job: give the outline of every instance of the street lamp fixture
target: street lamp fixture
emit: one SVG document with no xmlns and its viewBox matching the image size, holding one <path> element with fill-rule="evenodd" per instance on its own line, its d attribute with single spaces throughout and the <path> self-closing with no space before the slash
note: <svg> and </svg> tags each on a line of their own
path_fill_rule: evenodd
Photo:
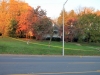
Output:
<svg viewBox="0 0 100 75">
<path fill-rule="evenodd" d="M 65 11 L 64 7 L 68 0 L 66 0 L 66 1 L 63 5 L 63 49 L 62 54 L 64 57 L 64 11 Z"/>
</svg>

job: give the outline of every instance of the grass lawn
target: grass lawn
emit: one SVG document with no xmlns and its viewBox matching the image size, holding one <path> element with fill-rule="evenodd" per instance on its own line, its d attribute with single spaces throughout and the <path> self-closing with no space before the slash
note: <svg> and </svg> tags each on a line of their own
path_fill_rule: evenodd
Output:
<svg viewBox="0 0 100 75">
<path fill-rule="evenodd" d="M 0 54 L 24 54 L 39 55 L 62 55 L 62 42 L 56 42 L 52 41 L 51 44 L 50 48 L 48 45 L 49 41 L 40 41 L 30 40 L 29 44 L 27 44 L 27 40 L 25 39 L 16 39 L 8 37 L 4 38 L 6 37 L 1 38 L 3 37 L 0 37 Z M 65 55 L 100 55 L 100 43 L 65 43 Z"/>
</svg>

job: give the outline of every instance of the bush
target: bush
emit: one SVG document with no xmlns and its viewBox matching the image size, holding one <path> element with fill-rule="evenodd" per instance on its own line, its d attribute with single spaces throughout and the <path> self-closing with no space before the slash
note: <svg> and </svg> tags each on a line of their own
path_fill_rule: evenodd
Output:
<svg viewBox="0 0 100 75">
<path fill-rule="evenodd" d="M 54 37 L 53 36 L 52 41 L 61 41 L 61 38 Z M 46 40 L 50 40 L 50 37 L 49 37 L 47 38 L 46 39 Z"/>
</svg>

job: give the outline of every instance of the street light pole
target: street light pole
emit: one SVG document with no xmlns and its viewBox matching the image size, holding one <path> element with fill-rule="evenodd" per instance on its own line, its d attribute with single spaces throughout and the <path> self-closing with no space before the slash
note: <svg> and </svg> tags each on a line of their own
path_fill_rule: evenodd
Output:
<svg viewBox="0 0 100 75">
<path fill-rule="evenodd" d="M 64 57 L 64 10 L 65 12 L 64 7 L 68 0 L 63 4 L 63 49 L 62 54 Z"/>
</svg>

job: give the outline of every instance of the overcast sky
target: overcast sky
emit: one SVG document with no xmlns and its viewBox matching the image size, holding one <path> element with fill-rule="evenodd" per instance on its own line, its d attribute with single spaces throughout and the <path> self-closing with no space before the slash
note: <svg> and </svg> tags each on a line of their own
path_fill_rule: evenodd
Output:
<svg viewBox="0 0 100 75">
<path fill-rule="evenodd" d="M 31 6 L 35 8 L 38 6 L 41 6 L 41 8 L 47 11 L 47 16 L 53 18 L 57 18 L 60 14 L 63 7 L 63 5 L 66 0 L 23 0 Z M 97 9 L 100 10 L 100 0 L 68 0 L 68 1 L 65 6 L 65 10 L 68 11 L 72 10 L 72 9 L 76 11 L 79 7 L 94 7 L 96 11 Z"/>
</svg>

